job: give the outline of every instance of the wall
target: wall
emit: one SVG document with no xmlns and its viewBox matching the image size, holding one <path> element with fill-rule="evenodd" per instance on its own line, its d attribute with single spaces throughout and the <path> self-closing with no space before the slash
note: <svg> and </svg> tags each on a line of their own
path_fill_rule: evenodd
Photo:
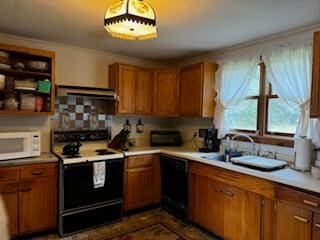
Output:
<svg viewBox="0 0 320 240">
<path fill-rule="evenodd" d="M 162 68 L 166 67 L 165 65 L 139 59 L 117 55 L 105 52 L 75 47 L 56 43 L 18 37 L 4 34 L 0 34 L 0 42 L 3 43 L 48 50 L 56 52 L 56 82 L 59 84 L 83 86 L 108 87 L 108 65 L 109 65 L 115 62 L 119 62 L 153 68 Z M 50 117 L 23 117 L 1 116 L 0 119 L 0 131 L 20 130 L 31 131 L 41 131 L 42 135 L 42 151 L 49 151 L 50 147 Z M 117 128 L 118 121 L 115 117 L 114 122 L 115 128 Z M 120 120 L 118 124 L 123 124 Z"/>
</svg>

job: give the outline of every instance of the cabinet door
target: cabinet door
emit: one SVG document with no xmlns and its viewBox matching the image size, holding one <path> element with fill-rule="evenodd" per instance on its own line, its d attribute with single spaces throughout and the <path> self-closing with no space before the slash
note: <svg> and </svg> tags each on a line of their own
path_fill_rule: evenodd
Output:
<svg viewBox="0 0 320 240">
<path fill-rule="evenodd" d="M 153 167 L 148 167 L 144 168 L 139 168 L 126 170 L 126 174 L 125 203 L 125 211 L 146 206 L 152 204 L 153 200 L 152 190 L 153 186 L 152 187 L 153 179 Z"/>
<path fill-rule="evenodd" d="M 136 73 L 136 96 L 135 109 L 137 114 L 150 114 L 152 113 L 152 109 L 153 83 L 153 71 L 147 69 L 137 68 Z"/>
<path fill-rule="evenodd" d="M 10 235 L 14 235 L 18 233 L 18 183 L 11 183 L 7 184 L 0 184 L 0 194 L 2 197 L 4 204 L 7 216 L 8 216 L 9 229 Z"/>
<path fill-rule="evenodd" d="M 276 240 L 311 240 L 312 218 L 312 212 L 307 210 L 284 203 L 285 202 L 277 202 L 276 223 Z"/>
<path fill-rule="evenodd" d="M 260 236 L 261 226 L 260 227 L 261 219 L 261 198 L 259 195 L 249 192 L 233 187 L 224 185 L 224 238 L 230 240 L 259 240 Z"/>
<path fill-rule="evenodd" d="M 177 71 L 173 70 L 166 70 L 162 71 L 155 71 L 154 88 L 154 96 L 153 113 L 157 115 L 172 116 L 176 116 L 178 112 L 177 110 L 178 106 L 178 82 Z"/>
<path fill-rule="evenodd" d="M 312 80 L 311 101 L 310 112 L 310 116 L 313 117 L 319 117 L 320 115 L 320 32 L 316 32 L 314 35 L 313 50 L 313 61 Z"/>
<path fill-rule="evenodd" d="M 179 116 L 202 116 L 202 104 L 203 82 L 203 66 L 205 66 L 201 63 L 183 68 L 180 70 L 179 89 Z"/>
<path fill-rule="evenodd" d="M 135 68 L 131 66 L 121 65 L 119 65 L 118 68 L 117 85 L 118 103 L 117 108 L 117 112 L 120 114 L 134 114 L 135 112 L 136 87 L 135 76 Z"/>
<path fill-rule="evenodd" d="M 52 228 L 56 226 L 56 220 L 57 216 L 56 207 L 57 198 L 56 185 L 56 177 L 45 177 L 30 181 L 24 181 L 20 183 L 19 189 L 20 193 L 19 208 L 20 213 L 19 224 L 21 233 L 25 233 L 43 229 Z"/>
<path fill-rule="evenodd" d="M 223 201 L 222 184 L 219 183 L 205 177 L 192 174 L 191 177 L 191 189 L 190 194 L 191 204 L 191 219 L 196 223 L 202 226 L 208 230 L 220 236 L 223 236 L 223 208 L 224 210 Z"/>
<path fill-rule="evenodd" d="M 320 238 L 320 214 L 314 214 L 313 223 L 313 234 L 312 232 L 313 238 L 311 239 L 315 240 L 319 240 Z"/>
</svg>

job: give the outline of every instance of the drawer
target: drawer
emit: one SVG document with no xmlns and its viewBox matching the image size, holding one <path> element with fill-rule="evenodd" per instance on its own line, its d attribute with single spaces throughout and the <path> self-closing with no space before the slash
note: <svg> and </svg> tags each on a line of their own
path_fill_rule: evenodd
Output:
<svg viewBox="0 0 320 240">
<path fill-rule="evenodd" d="M 154 155 L 145 155 L 141 156 L 132 156 L 127 158 L 127 162 L 126 163 L 127 169 L 137 168 L 146 167 L 152 167 L 153 165 L 153 163 Z"/>
<path fill-rule="evenodd" d="M 0 184 L 0 195 L 6 196 L 5 195 L 14 193 L 18 192 L 18 183 L 7 183 L 5 184 Z"/>
<path fill-rule="evenodd" d="M 19 179 L 19 170 L 18 168 L 14 168 L 2 167 L 4 168 L 0 168 L 0 182 L 3 181 L 18 181 Z"/>
<path fill-rule="evenodd" d="M 292 203 L 298 204 L 300 206 L 310 208 L 313 210 L 320 211 L 320 196 L 316 196 L 308 193 L 303 192 L 283 186 L 277 184 L 276 189 L 276 198 L 280 200 Z"/>
<path fill-rule="evenodd" d="M 39 177 L 52 176 L 56 175 L 56 164 L 35 164 L 37 165 L 23 166 L 21 169 L 21 179 L 27 179 Z"/>
<path fill-rule="evenodd" d="M 190 167 L 190 172 L 194 174 L 204 176 L 205 174 L 205 165 L 197 163 L 191 162 Z"/>
</svg>

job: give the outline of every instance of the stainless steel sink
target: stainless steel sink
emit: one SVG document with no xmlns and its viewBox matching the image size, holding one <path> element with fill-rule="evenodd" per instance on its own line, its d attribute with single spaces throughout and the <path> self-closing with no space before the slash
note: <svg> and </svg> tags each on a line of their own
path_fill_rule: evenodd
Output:
<svg viewBox="0 0 320 240">
<path fill-rule="evenodd" d="M 207 160 L 221 161 L 225 161 L 223 162 L 227 161 L 225 160 L 225 156 L 223 155 L 208 155 L 200 157 Z"/>
</svg>

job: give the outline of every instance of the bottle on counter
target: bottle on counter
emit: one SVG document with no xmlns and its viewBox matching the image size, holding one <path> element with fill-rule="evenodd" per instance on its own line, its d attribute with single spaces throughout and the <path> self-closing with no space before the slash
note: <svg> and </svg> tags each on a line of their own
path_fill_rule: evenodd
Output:
<svg viewBox="0 0 320 240">
<path fill-rule="evenodd" d="M 230 162 L 232 147 L 232 143 L 230 137 L 228 136 L 225 141 L 224 144 L 224 149 L 226 162 Z"/>
</svg>

